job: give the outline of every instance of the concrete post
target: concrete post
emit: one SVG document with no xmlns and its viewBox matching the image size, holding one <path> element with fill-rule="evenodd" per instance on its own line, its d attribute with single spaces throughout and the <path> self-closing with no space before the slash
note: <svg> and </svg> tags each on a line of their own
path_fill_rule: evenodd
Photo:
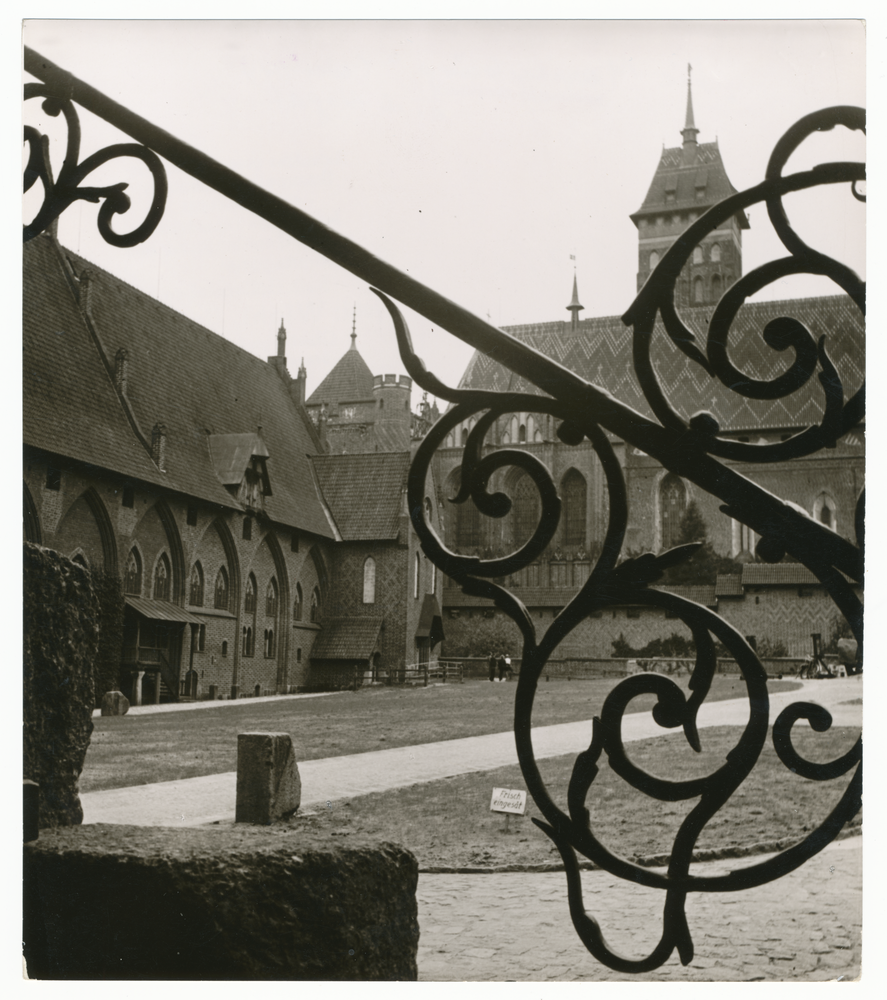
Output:
<svg viewBox="0 0 887 1000">
<path fill-rule="evenodd" d="M 136 706 L 142 706 L 142 681 L 145 671 L 139 670 L 135 671 L 134 686 L 134 692 L 133 704 Z"/>
<path fill-rule="evenodd" d="M 300 805 L 301 783 L 290 735 L 284 733 L 244 733 L 238 735 L 237 770 L 235 822 L 267 825 L 296 811 Z"/>
</svg>

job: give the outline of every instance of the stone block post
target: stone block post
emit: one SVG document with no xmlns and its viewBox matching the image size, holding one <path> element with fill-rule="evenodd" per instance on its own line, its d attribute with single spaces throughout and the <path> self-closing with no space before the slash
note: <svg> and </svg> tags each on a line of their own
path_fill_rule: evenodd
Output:
<svg viewBox="0 0 887 1000">
<path fill-rule="evenodd" d="M 244 733 L 238 735 L 236 798 L 235 822 L 267 825 L 296 811 L 300 805 L 301 783 L 290 735 L 284 733 Z"/>
</svg>

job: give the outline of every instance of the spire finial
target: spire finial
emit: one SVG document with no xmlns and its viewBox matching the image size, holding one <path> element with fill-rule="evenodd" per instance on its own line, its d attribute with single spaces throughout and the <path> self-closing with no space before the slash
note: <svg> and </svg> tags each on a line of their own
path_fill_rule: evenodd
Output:
<svg viewBox="0 0 887 1000">
<path fill-rule="evenodd" d="M 356 304 L 355 302 L 353 309 L 352 331 L 351 334 L 351 349 L 356 350 Z"/>
<path fill-rule="evenodd" d="M 286 337 L 286 332 L 283 318 L 281 318 L 280 326 L 277 334 L 278 346 L 278 357 L 285 358 L 286 350 L 285 351 Z"/>
<path fill-rule="evenodd" d="M 579 300 L 578 294 L 577 277 L 576 272 L 575 255 L 570 255 L 570 259 L 574 262 L 574 274 L 572 296 L 571 303 L 565 308 L 572 313 L 571 330 L 577 331 L 579 323 L 579 311 L 584 309 Z"/>
<path fill-rule="evenodd" d="M 692 97 L 692 89 L 691 76 L 692 66 L 688 62 L 687 69 L 687 99 L 685 119 L 685 125 L 682 131 L 684 149 L 687 150 L 696 146 L 698 130 L 695 125 Z"/>
</svg>

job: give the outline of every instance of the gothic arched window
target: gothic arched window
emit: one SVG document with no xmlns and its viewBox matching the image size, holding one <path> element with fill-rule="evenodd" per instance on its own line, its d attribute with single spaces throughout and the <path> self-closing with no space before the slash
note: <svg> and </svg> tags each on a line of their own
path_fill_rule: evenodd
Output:
<svg viewBox="0 0 887 1000">
<path fill-rule="evenodd" d="M 170 596 L 170 584 L 171 572 L 169 560 L 165 553 L 162 553 L 157 561 L 154 572 L 153 589 L 153 599 L 160 600 L 168 601 Z"/>
<path fill-rule="evenodd" d="M 697 276 L 694 280 L 693 285 L 693 299 L 694 303 L 702 303 L 704 299 L 704 293 L 703 280 L 701 276 Z"/>
<path fill-rule="evenodd" d="M 697 264 L 703 262 L 703 252 L 701 247 L 698 246 L 693 249 L 693 263 Z"/>
<path fill-rule="evenodd" d="M 376 566 L 375 561 L 372 557 L 368 557 L 364 563 L 363 586 L 363 604 L 375 604 L 376 575 Z"/>
<path fill-rule="evenodd" d="M 815 519 L 833 530 L 837 531 L 836 505 L 833 498 L 827 493 L 823 491 L 816 499 L 813 506 L 813 515 Z"/>
<path fill-rule="evenodd" d="M 719 299 L 721 294 L 722 284 L 720 275 L 716 274 L 712 277 L 711 289 L 712 297 L 714 299 Z"/>
<path fill-rule="evenodd" d="M 216 578 L 214 594 L 214 608 L 221 610 L 227 610 L 229 602 L 229 587 L 227 569 L 223 565 L 219 571 Z"/>
<path fill-rule="evenodd" d="M 529 475 L 524 474 L 520 477 L 513 492 L 514 541 L 517 546 L 521 546 L 528 541 L 533 534 L 539 521 L 539 499 L 535 485 Z"/>
<path fill-rule="evenodd" d="M 711 249 L 710 257 L 711 261 L 716 263 L 721 260 L 721 252 L 719 244 L 715 243 Z"/>
<path fill-rule="evenodd" d="M 142 564 L 140 555 L 137 549 L 133 548 L 130 553 L 127 562 L 124 583 L 124 593 L 134 596 L 140 596 L 142 587 Z"/>
<path fill-rule="evenodd" d="M 189 591 L 189 605 L 202 607 L 204 602 L 204 577 L 201 565 L 198 560 L 194 565 L 191 572 Z"/>
<path fill-rule="evenodd" d="M 658 252 L 654 250 L 650 253 L 649 260 L 649 268 L 651 272 L 657 267 L 660 258 Z"/>
<path fill-rule="evenodd" d="M 255 614 L 257 606 L 256 593 L 256 583 L 254 575 L 250 574 L 248 578 L 246 588 L 244 609 L 247 614 Z"/>
<path fill-rule="evenodd" d="M 313 590 L 310 612 L 310 619 L 312 623 L 318 623 L 321 611 L 320 591 L 316 588 Z"/>
<path fill-rule="evenodd" d="M 564 532 L 564 545 L 569 546 L 585 546 L 585 540 L 587 503 L 587 488 L 585 478 L 576 469 L 570 469 L 565 475 L 561 484 L 561 496 L 563 504 Z"/>
<path fill-rule="evenodd" d="M 301 586 L 297 582 L 296 589 L 296 594 L 293 609 L 293 619 L 296 621 L 301 621 L 303 612 L 303 592 Z"/>
<path fill-rule="evenodd" d="M 272 577 L 266 590 L 266 609 L 265 613 L 267 617 L 276 617 L 278 608 L 278 588 L 275 578 Z"/>
<path fill-rule="evenodd" d="M 659 504 L 661 548 L 666 549 L 673 547 L 677 544 L 680 531 L 680 527 L 686 505 L 686 490 L 681 479 L 673 474 L 669 473 L 661 480 L 659 488 Z"/>
</svg>

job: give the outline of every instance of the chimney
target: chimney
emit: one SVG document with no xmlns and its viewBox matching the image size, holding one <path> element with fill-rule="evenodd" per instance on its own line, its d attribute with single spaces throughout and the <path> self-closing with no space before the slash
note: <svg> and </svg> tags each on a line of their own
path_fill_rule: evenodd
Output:
<svg viewBox="0 0 887 1000">
<path fill-rule="evenodd" d="M 287 370 L 286 363 L 285 349 L 286 341 L 286 332 L 282 317 L 280 327 L 277 333 L 277 354 L 273 356 L 269 356 L 267 360 L 269 365 L 275 367 L 285 384 L 289 385 L 292 380 Z"/>
<path fill-rule="evenodd" d="M 115 358 L 115 386 L 118 393 L 123 396 L 126 396 L 128 387 L 128 353 L 126 349 L 121 347 L 117 352 Z"/>
<path fill-rule="evenodd" d="M 291 385 L 291 392 L 293 392 L 294 398 L 297 403 L 304 405 L 306 398 L 306 387 L 307 373 L 304 364 L 304 359 L 302 357 L 296 380 Z"/>
<path fill-rule="evenodd" d="M 152 440 L 151 447 L 152 459 L 161 471 L 166 471 L 165 463 L 166 451 L 167 434 L 165 425 L 161 423 L 156 423 L 152 431 Z"/>
</svg>

